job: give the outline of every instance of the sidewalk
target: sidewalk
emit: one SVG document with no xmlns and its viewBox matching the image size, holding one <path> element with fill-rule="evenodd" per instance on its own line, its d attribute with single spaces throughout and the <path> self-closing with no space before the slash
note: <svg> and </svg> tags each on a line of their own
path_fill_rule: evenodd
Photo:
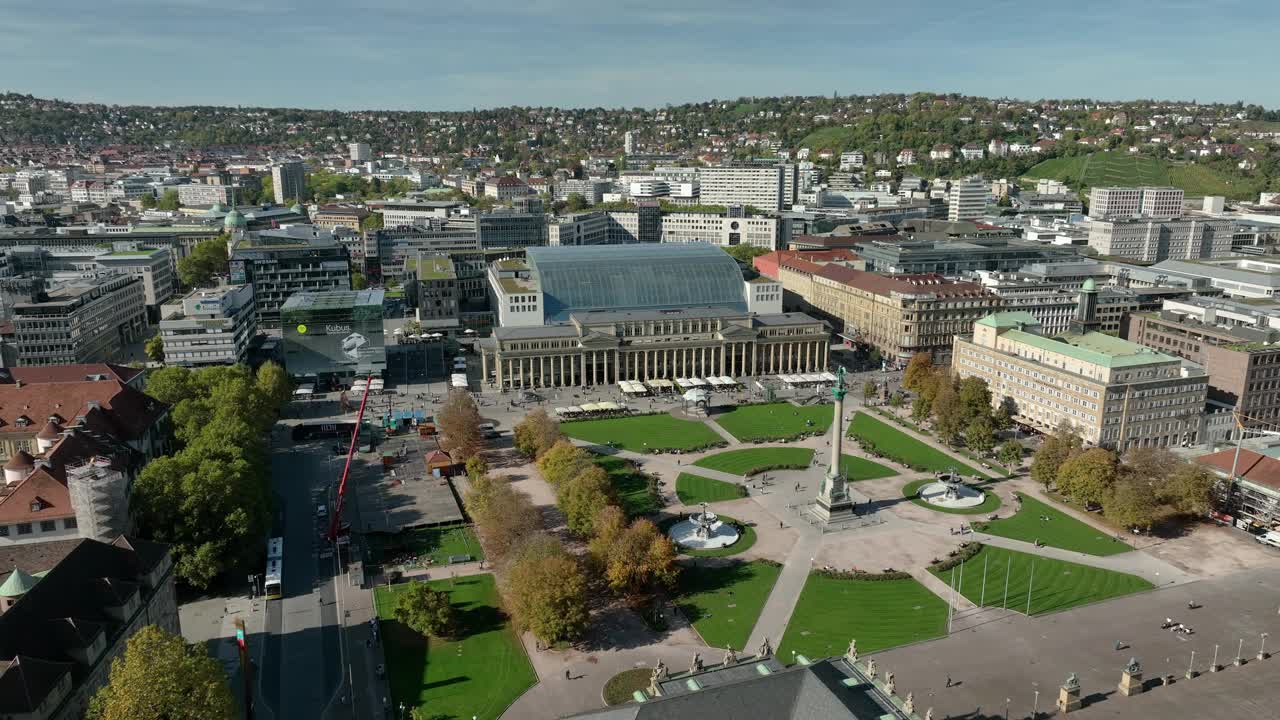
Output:
<svg viewBox="0 0 1280 720">
<path fill-rule="evenodd" d="M 774 647 L 778 646 L 807 579 L 813 559 L 822 543 L 823 536 L 820 530 L 804 525 L 796 525 L 801 535 L 787 557 L 782 570 L 757 620 L 744 650 L 759 647 L 764 639 L 768 638 Z"/>
</svg>

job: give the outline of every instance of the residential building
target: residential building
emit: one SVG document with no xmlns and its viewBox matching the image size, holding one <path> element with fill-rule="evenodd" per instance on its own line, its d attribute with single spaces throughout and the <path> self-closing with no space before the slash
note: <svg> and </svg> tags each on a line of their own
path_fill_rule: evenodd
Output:
<svg viewBox="0 0 1280 720">
<path fill-rule="evenodd" d="M 1089 215 L 1091 219 L 1111 221 L 1141 218 L 1152 220 L 1166 220 L 1183 217 L 1184 191 L 1173 187 L 1094 187 L 1090 191 Z"/>
<path fill-rule="evenodd" d="M 988 184 L 982 176 L 971 176 L 952 182 L 948 197 L 948 220 L 952 222 L 981 219 L 985 214 L 988 191 Z"/>
<path fill-rule="evenodd" d="M 262 328 L 276 328 L 280 326 L 280 308 L 290 296 L 301 291 L 320 292 L 330 290 L 351 290 L 351 268 L 348 250 L 330 234 L 309 226 L 295 226 L 284 230 L 253 233 L 234 244 L 230 258 L 230 285 L 252 284 L 258 325 Z"/>
<path fill-rule="evenodd" d="M 249 345 L 258 331 L 252 284 L 194 290 L 182 299 L 180 305 L 168 312 L 159 322 L 159 332 L 164 348 L 166 365 L 188 367 L 243 363 L 247 357 Z"/>
<path fill-rule="evenodd" d="M 999 307 L 1000 298 L 974 283 L 952 281 L 935 274 L 882 275 L 828 263 L 811 273 L 807 286 L 792 287 L 791 279 L 796 276 L 783 272 L 784 289 L 795 293 L 822 315 L 833 320 L 841 337 L 850 342 L 876 347 L 888 360 L 905 364 L 915 353 L 930 353 L 936 363 L 944 363 L 951 353 L 951 336 L 971 330 L 973 322 Z"/>
<path fill-rule="evenodd" d="M 306 181 L 305 165 L 300 161 L 290 161 L 273 164 L 271 170 L 275 203 L 279 205 L 286 206 L 299 202 L 305 197 Z"/>
<path fill-rule="evenodd" d="M 11 571 L 0 588 L 14 595 L 4 597 L 0 619 L 0 710 L 7 718 L 74 720 L 84 717 L 96 692 L 108 683 L 112 663 L 124 654 L 128 641 L 143 628 L 151 625 L 178 636 L 180 632 L 173 563 L 168 546 L 122 535 L 107 542 L 86 539 L 58 544 L 55 548 L 16 547 L 0 555 Z"/>
<path fill-rule="evenodd" d="M 984 149 L 978 143 L 967 143 L 961 149 L 961 155 L 964 160 L 980 160 L 984 157 L 985 153 Z"/>
<path fill-rule="evenodd" d="M 176 186 L 179 202 L 184 206 L 211 206 L 215 205 L 230 206 L 233 202 L 234 187 L 229 185 L 198 183 L 187 183 Z"/>
<path fill-rule="evenodd" d="M 18 365 L 52 365 L 121 360 L 129 357 L 126 347 L 142 339 L 147 323 L 144 282 L 138 277 L 116 273 L 101 272 L 54 284 L 46 290 L 41 289 L 27 301 L 14 303 L 12 307 L 15 342 Z"/>
<path fill-rule="evenodd" d="M 1014 420 L 1049 433 L 1067 422 L 1088 443 L 1122 451 L 1131 447 L 1175 447 L 1196 443 L 1206 402 L 1208 378 L 1197 366 L 1185 365 L 1179 358 L 1095 331 L 1096 287 L 1086 282 L 1071 331 L 1051 337 L 1041 333 L 1041 325 L 1028 313 L 1019 311 L 994 313 L 974 324 L 972 335 L 956 336 L 951 368 L 960 377 L 979 377 L 987 382 L 995 405 L 1009 401 L 1015 406 Z"/>
<path fill-rule="evenodd" d="M 840 169 L 845 170 L 859 168 L 865 166 L 865 154 L 860 150 L 842 152 L 840 158 Z"/>
<path fill-rule="evenodd" d="M 361 142 L 352 142 L 348 144 L 349 158 L 353 163 L 362 164 L 372 160 L 372 152 L 369 144 Z"/>
<path fill-rule="evenodd" d="M 769 166 L 747 165 L 721 165 L 701 168 L 699 172 L 701 201 L 705 204 L 750 206 L 766 211 L 778 211 L 790 208 L 795 201 L 797 189 L 797 165 L 773 165 Z"/>
<path fill-rule="evenodd" d="M 312 224 L 330 231 L 340 227 L 349 229 L 357 232 L 361 231 L 364 220 L 372 214 L 366 207 L 347 205 L 324 205 L 319 207 L 311 218 Z"/>
<path fill-rule="evenodd" d="M 502 176 L 487 180 L 484 187 L 484 194 L 502 203 L 509 202 L 514 199 L 528 195 L 530 191 L 528 186 L 521 180 L 513 176 Z"/>
<path fill-rule="evenodd" d="M 1068 194 L 1072 192 L 1068 185 L 1061 181 L 1047 178 L 1042 178 L 1037 180 L 1036 189 L 1036 193 L 1043 195 L 1061 195 Z"/>
<path fill-rule="evenodd" d="M 313 378 L 323 387 L 329 387 L 357 376 L 382 376 L 388 364 L 383 331 L 384 291 L 380 289 L 353 291 L 346 289 L 333 291 L 303 291 L 291 294 L 279 310 L 286 368 L 292 377 Z"/>
<path fill-rule="evenodd" d="M 624 131 L 624 153 L 630 155 L 634 153 L 635 149 L 635 137 L 633 131 Z"/>
<path fill-rule="evenodd" d="M 1090 220 L 1089 225 L 1088 245 L 1101 255 L 1148 263 L 1173 259 L 1190 260 L 1225 257 L 1232 254 L 1234 227 L 1232 219 L 1192 218 L 1161 220 L 1136 219 L 1120 220 Z"/>
</svg>

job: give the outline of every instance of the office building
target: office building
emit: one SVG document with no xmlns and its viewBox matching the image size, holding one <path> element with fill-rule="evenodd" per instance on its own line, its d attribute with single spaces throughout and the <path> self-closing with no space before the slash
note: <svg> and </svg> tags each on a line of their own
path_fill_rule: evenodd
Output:
<svg viewBox="0 0 1280 720">
<path fill-rule="evenodd" d="M 901 273 L 910 274 L 934 273 L 949 277 L 956 277 L 983 271 L 1013 271 L 1032 263 L 1074 259 L 1078 256 L 1072 249 L 1001 238 L 976 238 L 968 240 L 951 240 L 931 239 L 909 240 L 890 237 L 885 238 L 869 237 L 853 244 L 852 250 L 865 260 L 867 269 L 876 272 L 895 274 Z"/>
<path fill-rule="evenodd" d="M 445 220 L 433 219 L 418 226 L 379 230 L 374 233 L 364 233 L 365 273 L 371 279 L 387 280 L 400 278 L 403 272 L 406 259 L 418 255 L 428 255 L 480 249 L 475 218 L 453 218 Z M 501 223 L 491 227 L 502 228 Z"/>
<path fill-rule="evenodd" d="M 610 181 L 601 179 L 568 179 L 554 183 L 553 192 L 553 199 L 559 201 L 567 201 L 571 195 L 580 195 L 588 205 L 595 205 L 602 202 L 604 193 L 609 192 L 612 185 Z"/>
<path fill-rule="evenodd" d="M 275 203 L 284 206 L 288 206 L 301 201 L 305 196 L 306 182 L 305 165 L 300 161 L 289 161 L 272 164 L 271 170 Z"/>
<path fill-rule="evenodd" d="M 795 293 L 824 316 L 832 320 L 843 338 L 849 342 L 878 348 L 887 361 L 905 364 L 916 353 L 929 353 L 937 364 L 944 364 L 951 353 L 951 338 L 956 334 L 970 332 L 974 321 L 998 308 L 1001 298 L 973 283 L 948 280 L 939 275 L 881 275 L 831 263 L 813 272 L 806 286 L 789 287 L 785 284 L 793 277 L 784 273 L 784 288 Z"/>
<path fill-rule="evenodd" d="M 179 202 L 184 206 L 203 206 L 224 205 L 228 206 L 232 204 L 234 188 L 229 185 L 198 183 L 188 183 L 176 186 Z"/>
<path fill-rule="evenodd" d="M 1167 220 L 1183 216 L 1184 190 L 1172 187 L 1094 187 L 1090 191 L 1089 217 L 1094 220 L 1127 220 L 1137 218 L 1143 218 L 1151 220 Z"/>
<path fill-rule="evenodd" d="M 460 314 L 458 274 L 452 259 L 446 254 L 406 258 L 404 277 L 408 289 L 415 294 L 416 318 L 424 328 L 456 327 L 460 325 Z"/>
<path fill-rule="evenodd" d="M 252 285 L 236 285 L 194 290 L 183 298 L 178 306 L 168 311 L 159 323 L 159 332 L 164 348 L 166 365 L 189 367 L 243 363 L 246 359 L 250 343 L 258 330 Z"/>
<path fill-rule="evenodd" d="M 176 288 L 175 265 L 169 247 L 145 248 L 136 246 L 132 247 L 122 246 L 109 252 L 94 257 L 97 266 L 106 270 L 139 278 L 142 282 L 145 303 L 148 310 L 149 320 L 153 322 L 159 319 L 159 307 L 172 296 Z"/>
<path fill-rule="evenodd" d="M 951 366 L 959 377 L 980 377 L 988 383 L 995 405 L 1010 400 L 1015 408 L 1014 420 L 1050 433 L 1066 422 L 1088 443 L 1122 451 L 1132 447 L 1175 447 L 1196 443 L 1207 396 L 1208 378 L 1201 368 L 1185 365 L 1181 359 L 1095 331 L 1096 288 L 1086 282 L 1071 331 L 1051 337 L 1041 334 L 1039 323 L 1027 312 L 997 312 L 975 323 L 972 335 L 956 336 Z"/>
<path fill-rule="evenodd" d="M 448 219 L 459 214 L 467 205 L 462 201 L 385 200 L 379 203 L 370 203 L 369 207 L 375 212 L 381 213 L 383 217 L 383 227 L 387 229 L 405 228 L 423 225 L 434 219 Z"/>
<path fill-rule="evenodd" d="M 762 166 L 747 164 L 703 167 L 699 171 L 701 203 L 715 205 L 734 205 L 749 206 L 765 211 L 778 211 L 790 208 L 795 201 L 798 190 L 798 172 L 795 165 L 776 165 Z"/>
<path fill-rule="evenodd" d="M 383 289 L 355 291 L 304 291 L 292 294 L 280 309 L 286 368 L 290 375 L 296 378 L 314 379 L 322 387 L 328 387 L 357 376 L 382 376 L 386 369 L 386 351 L 383 332 Z"/>
<path fill-rule="evenodd" d="M 89 274 L 77 279 L 54 283 L 46 290 L 40 289 L 30 300 L 13 303 L 12 310 L 18 365 L 52 365 L 124 360 L 130 357 L 127 346 L 142 340 L 147 324 L 145 297 L 142 280 L 133 276 L 106 272 Z"/>
<path fill-rule="evenodd" d="M 1232 254 L 1234 225 L 1231 219 L 1196 218 L 1153 220 L 1142 218 L 1122 220 L 1104 220 L 1094 219 L 1089 222 L 1088 245 L 1100 255 L 1148 263 L 1172 259 L 1189 260 L 1224 257 Z"/>
<path fill-rule="evenodd" d="M 292 294 L 303 291 L 318 292 L 333 290 L 351 290 L 351 268 L 348 250 L 330 234 L 308 226 L 298 226 L 278 231 L 261 231 L 244 238 L 234 244 L 230 259 L 230 285 L 252 284 L 259 328 L 277 328 L 280 322 L 280 308 Z"/>
<path fill-rule="evenodd" d="M 361 142 L 348 143 L 349 158 L 353 163 L 362 164 L 372 160 L 372 152 L 369 144 Z"/>
<path fill-rule="evenodd" d="M 317 209 L 311 219 L 312 223 L 316 226 L 331 231 L 340 227 L 359 232 L 366 218 L 370 216 L 371 212 L 363 207 L 347 205 L 323 205 Z"/>
<path fill-rule="evenodd" d="M 988 191 L 988 183 L 982 176 L 971 176 L 952 182 L 948 195 L 948 212 L 947 219 L 952 222 L 981 219 L 985 214 Z"/>
<path fill-rule="evenodd" d="M 1192 263 L 1185 259 L 1168 259 L 1148 268 L 1149 272 L 1168 277 L 1182 277 L 1193 283 L 1198 282 L 1206 283 L 1210 287 L 1219 289 L 1231 297 L 1246 299 L 1261 298 L 1280 298 L 1280 259 L 1259 257 L 1210 259 Z"/>
<path fill-rule="evenodd" d="M 651 243 L 705 243 L 723 246 L 749 245 L 771 249 L 778 248 L 786 222 L 774 217 L 736 215 L 729 213 L 691 213 L 662 211 L 656 204 L 640 204 L 635 210 L 601 211 L 574 214 L 553 220 L 547 227 L 547 245 L 558 246 Z"/>
<path fill-rule="evenodd" d="M 84 539 L 35 548 L 23 545 L 0 554 L 0 561 L 11 570 L 0 587 L 8 594 L 0 599 L 0 707 L 7 718 L 70 720 L 84 717 L 95 693 L 108 682 L 113 662 L 123 656 L 129 640 L 144 627 L 155 626 L 176 636 L 180 634 L 173 563 L 168 546 L 121 535 L 108 542 Z"/>
<path fill-rule="evenodd" d="M 485 249 L 505 249 L 547 244 L 547 227 L 546 216 L 541 212 L 523 212 L 516 209 L 503 207 L 474 216 L 474 225 L 480 248 Z"/>
</svg>

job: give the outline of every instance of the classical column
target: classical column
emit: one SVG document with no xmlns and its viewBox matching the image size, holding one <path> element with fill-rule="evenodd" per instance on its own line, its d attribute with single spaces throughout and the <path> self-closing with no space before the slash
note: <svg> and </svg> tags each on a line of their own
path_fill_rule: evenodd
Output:
<svg viewBox="0 0 1280 720">
<path fill-rule="evenodd" d="M 750 343 L 751 351 L 751 372 L 752 376 L 758 376 L 758 367 L 757 362 L 760 349 L 756 343 Z"/>
<path fill-rule="evenodd" d="M 581 353 L 579 373 L 580 375 L 578 384 L 585 387 L 588 383 L 587 366 L 587 358 L 590 352 L 584 349 Z"/>
</svg>

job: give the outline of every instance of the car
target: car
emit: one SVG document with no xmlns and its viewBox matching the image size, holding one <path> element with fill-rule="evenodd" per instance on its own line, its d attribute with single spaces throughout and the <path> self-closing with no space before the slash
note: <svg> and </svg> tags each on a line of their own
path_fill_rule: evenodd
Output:
<svg viewBox="0 0 1280 720">
<path fill-rule="evenodd" d="M 1255 537 L 1255 540 L 1261 544 L 1267 545 L 1273 547 L 1280 548 L 1280 531 L 1269 531 Z"/>
<path fill-rule="evenodd" d="M 317 505 L 316 512 L 316 516 L 319 518 L 323 518 L 327 516 L 328 509 L 326 503 L 321 503 Z"/>
</svg>

